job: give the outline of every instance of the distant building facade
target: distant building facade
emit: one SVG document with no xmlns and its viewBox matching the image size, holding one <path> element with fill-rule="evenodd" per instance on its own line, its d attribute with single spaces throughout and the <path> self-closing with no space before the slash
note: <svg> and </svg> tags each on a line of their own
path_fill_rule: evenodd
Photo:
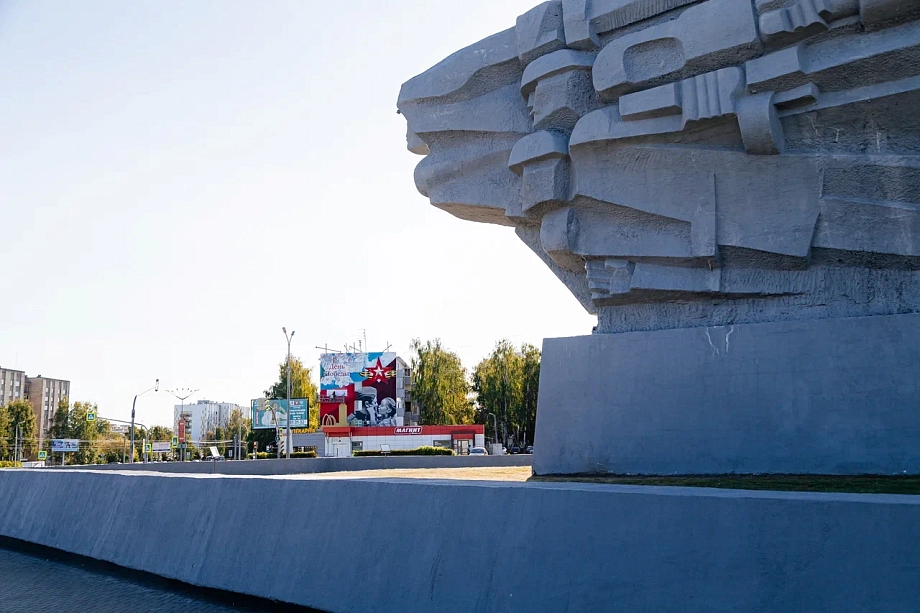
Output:
<svg viewBox="0 0 920 613">
<path fill-rule="evenodd" d="M 173 425 L 174 433 L 178 431 L 178 421 L 183 418 L 187 424 L 187 438 L 194 442 L 202 441 L 211 436 L 218 427 L 226 429 L 228 425 L 231 413 L 235 410 L 243 411 L 239 404 L 224 402 L 216 402 L 208 400 L 198 400 L 195 404 L 174 405 L 175 420 Z"/>
<path fill-rule="evenodd" d="M 70 398 L 70 382 L 66 380 L 55 379 L 40 376 L 34 377 L 26 377 L 25 397 L 31 404 L 36 417 L 36 427 L 39 438 L 40 449 L 54 421 L 54 415 L 61 401 Z"/>
<path fill-rule="evenodd" d="M 25 372 L 23 371 L 0 367 L 0 405 L 4 405 L 14 400 L 25 398 L 27 379 Z"/>
</svg>

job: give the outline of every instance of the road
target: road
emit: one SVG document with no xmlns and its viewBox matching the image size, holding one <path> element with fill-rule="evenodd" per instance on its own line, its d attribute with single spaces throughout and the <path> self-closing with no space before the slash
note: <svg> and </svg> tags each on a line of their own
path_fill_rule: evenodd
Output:
<svg viewBox="0 0 920 613">
<path fill-rule="evenodd" d="M 306 611 L 302 608 L 254 600 L 238 603 L 235 595 L 200 591 L 177 583 L 128 574 L 81 558 L 59 557 L 45 550 L 25 552 L 0 546 L 0 613 L 27 613 L 61 611 L 104 613 L 133 613 L 156 612 L 183 613 L 219 613 L 273 611 Z"/>
</svg>

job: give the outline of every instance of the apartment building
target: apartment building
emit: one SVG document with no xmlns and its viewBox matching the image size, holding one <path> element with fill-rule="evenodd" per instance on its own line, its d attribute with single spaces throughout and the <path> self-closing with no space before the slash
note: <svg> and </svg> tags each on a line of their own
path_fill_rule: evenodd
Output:
<svg viewBox="0 0 920 613">
<path fill-rule="evenodd" d="M 24 398 L 26 393 L 27 379 L 25 372 L 23 371 L 0 367 L 0 405 L 4 405 L 11 401 Z"/>
<path fill-rule="evenodd" d="M 25 392 L 24 396 L 31 404 L 36 417 L 36 427 L 38 432 L 40 445 L 42 445 L 53 422 L 55 412 L 61 400 L 70 397 L 70 381 L 49 378 L 40 375 L 36 377 L 26 377 Z"/>
</svg>

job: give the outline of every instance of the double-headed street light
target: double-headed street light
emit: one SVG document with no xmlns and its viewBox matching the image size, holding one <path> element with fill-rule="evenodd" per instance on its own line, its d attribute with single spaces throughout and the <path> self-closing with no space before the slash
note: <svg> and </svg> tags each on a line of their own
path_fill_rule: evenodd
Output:
<svg viewBox="0 0 920 613">
<path fill-rule="evenodd" d="M 287 415 L 286 438 L 285 445 L 286 459 L 290 459 L 290 452 L 292 444 L 291 419 L 291 409 L 290 405 L 291 397 L 291 354 L 290 349 L 291 345 L 291 341 L 295 333 L 293 329 L 289 336 L 285 326 L 282 330 L 287 341 Z"/>
<path fill-rule="evenodd" d="M 132 405 L 131 420 L 131 432 L 130 451 L 131 463 L 135 462 L 134 461 L 135 435 L 135 414 L 136 402 L 138 397 L 151 391 L 158 392 L 159 379 L 157 377 L 155 386 L 138 394 L 136 394 Z"/>
</svg>

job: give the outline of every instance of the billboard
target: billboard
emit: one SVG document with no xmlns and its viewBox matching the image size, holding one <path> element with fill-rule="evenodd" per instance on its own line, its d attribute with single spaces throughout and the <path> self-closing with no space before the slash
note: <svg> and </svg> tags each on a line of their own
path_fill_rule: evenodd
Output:
<svg viewBox="0 0 920 613">
<path fill-rule="evenodd" d="M 152 452 L 156 453 L 171 452 L 171 443 L 168 441 L 162 442 L 158 441 L 156 442 L 152 442 Z"/>
<path fill-rule="evenodd" d="M 373 352 L 369 353 L 331 353 L 321 355 L 320 372 L 320 426 L 398 426 L 397 409 L 397 357 L 395 352 Z"/>
<path fill-rule="evenodd" d="M 292 428 L 305 428 L 309 427 L 308 416 L 309 402 L 305 399 L 291 399 L 289 408 L 287 399 L 266 399 L 262 398 L 252 400 L 252 428 L 257 429 L 274 429 L 275 427 L 286 428 L 288 415 L 290 414 Z"/>
<path fill-rule="evenodd" d="M 79 451 L 79 439 L 53 439 L 52 444 L 51 451 L 55 453 L 62 452 L 75 452 Z"/>
</svg>

